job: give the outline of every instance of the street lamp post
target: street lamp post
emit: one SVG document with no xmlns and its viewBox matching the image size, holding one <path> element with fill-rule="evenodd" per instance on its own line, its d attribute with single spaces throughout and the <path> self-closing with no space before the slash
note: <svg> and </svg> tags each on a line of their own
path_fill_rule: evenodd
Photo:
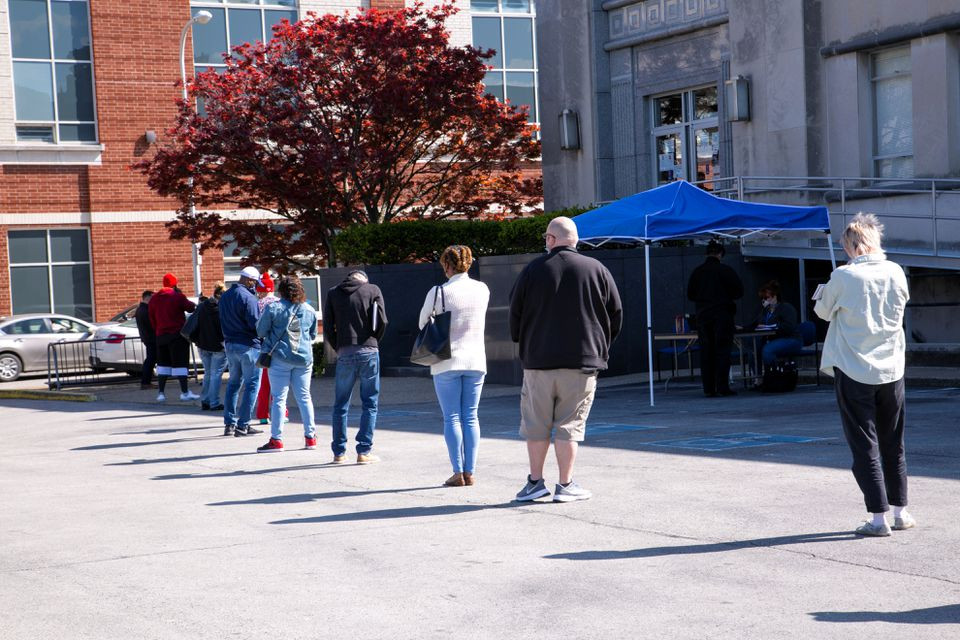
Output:
<svg viewBox="0 0 960 640">
<path fill-rule="evenodd" d="M 183 27 L 180 38 L 180 60 L 182 87 L 182 94 L 184 102 L 188 101 L 188 96 L 185 57 L 186 36 L 193 24 L 207 24 L 213 17 L 212 13 L 201 9 Z M 195 296 L 199 297 L 202 291 L 200 267 L 202 260 L 199 250 L 200 243 L 193 242 L 192 247 L 192 259 Z M 189 213 L 192 219 L 195 215 L 195 210 L 192 193 L 193 180 L 191 176 L 188 182 L 191 192 L 189 206 Z"/>
</svg>

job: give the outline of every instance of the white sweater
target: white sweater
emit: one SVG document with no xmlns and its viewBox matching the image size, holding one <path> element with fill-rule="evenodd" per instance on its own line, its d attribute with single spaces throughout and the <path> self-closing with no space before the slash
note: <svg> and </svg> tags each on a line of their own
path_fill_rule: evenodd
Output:
<svg viewBox="0 0 960 640">
<path fill-rule="evenodd" d="M 445 309 L 451 312 L 451 358 L 440 362 L 431 366 L 431 374 L 435 375 L 449 371 L 481 371 L 485 373 L 487 369 L 484 339 L 485 335 L 485 317 L 490 296 L 488 287 L 482 282 L 470 279 L 467 273 L 453 275 L 442 287 L 444 291 L 436 297 L 436 314 L 441 312 L 441 301 L 445 299 Z M 419 318 L 420 329 L 426 325 L 433 311 L 434 299 L 437 287 L 433 287 L 427 293 Z"/>
</svg>

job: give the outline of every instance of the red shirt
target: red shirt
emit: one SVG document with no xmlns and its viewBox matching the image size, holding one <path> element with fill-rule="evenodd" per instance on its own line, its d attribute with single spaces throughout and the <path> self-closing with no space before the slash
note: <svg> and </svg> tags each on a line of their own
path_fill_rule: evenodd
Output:
<svg viewBox="0 0 960 640">
<path fill-rule="evenodd" d="M 185 312 L 193 312 L 197 306 L 179 291 L 165 286 L 152 296 L 148 305 L 150 321 L 157 336 L 178 333 L 185 323 Z"/>
</svg>

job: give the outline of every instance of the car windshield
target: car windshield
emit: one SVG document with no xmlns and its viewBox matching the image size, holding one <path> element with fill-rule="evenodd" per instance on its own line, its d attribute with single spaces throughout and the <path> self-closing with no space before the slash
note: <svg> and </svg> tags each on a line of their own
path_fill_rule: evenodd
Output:
<svg viewBox="0 0 960 640">
<path fill-rule="evenodd" d="M 121 323 L 120 327 L 121 326 L 131 328 L 137 328 L 137 326 L 136 319 L 134 318 Z"/>
<path fill-rule="evenodd" d="M 110 319 L 110 322 L 124 322 L 130 319 L 135 319 L 135 313 L 138 307 L 138 304 L 134 304 L 127 308 L 122 311 Z"/>
</svg>

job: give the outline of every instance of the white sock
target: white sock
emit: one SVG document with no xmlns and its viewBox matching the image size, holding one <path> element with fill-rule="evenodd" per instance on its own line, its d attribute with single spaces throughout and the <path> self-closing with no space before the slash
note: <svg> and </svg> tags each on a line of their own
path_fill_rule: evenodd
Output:
<svg viewBox="0 0 960 640">
<path fill-rule="evenodd" d="M 893 505 L 893 514 L 896 519 L 902 517 L 904 513 L 906 513 L 906 506 L 897 506 Z"/>
<path fill-rule="evenodd" d="M 875 526 L 881 526 L 886 524 L 885 515 L 885 511 L 880 513 L 875 513 L 871 514 L 872 516 L 872 524 Z"/>
</svg>

